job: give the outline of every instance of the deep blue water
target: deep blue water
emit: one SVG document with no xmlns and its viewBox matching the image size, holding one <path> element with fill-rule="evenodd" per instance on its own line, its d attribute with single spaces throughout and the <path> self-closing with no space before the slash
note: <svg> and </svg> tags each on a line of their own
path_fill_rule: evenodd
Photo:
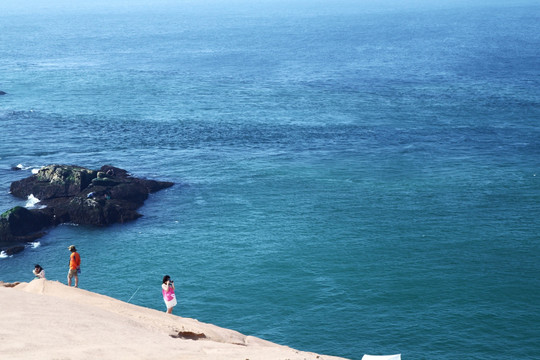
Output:
<svg viewBox="0 0 540 360">
<path fill-rule="evenodd" d="M 36 247 L 0 261 L 0 281 L 30 281 L 34 263 L 42 264 L 49 279 L 65 281 L 70 243 L 78 246 L 83 260 L 82 288 L 163 311 L 160 281 L 165 273 L 174 277 L 180 301 L 174 312 L 303 350 L 360 359 L 364 353 L 379 354 L 402 353 L 403 359 L 534 359 L 540 351 L 540 7 L 536 5 L 481 5 L 457 3 L 429 7 L 351 2 L 337 6 L 303 3 L 257 6 L 239 2 L 217 6 L 193 5 L 116 7 L 113 0 L 109 6 L 59 9 L 45 5 L 0 10 L 0 89 L 8 93 L 0 98 L 0 212 L 26 202 L 9 195 L 9 184 L 46 164 L 61 163 L 97 168 L 107 163 L 124 168 L 136 176 L 176 182 L 176 186 L 152 195 L 140 211 L 144 216 L 135 222 L 103 228 L 64 225 L 49 231 Z M 23 171 L 10 170 L 21 163 Z"/>
</svg>

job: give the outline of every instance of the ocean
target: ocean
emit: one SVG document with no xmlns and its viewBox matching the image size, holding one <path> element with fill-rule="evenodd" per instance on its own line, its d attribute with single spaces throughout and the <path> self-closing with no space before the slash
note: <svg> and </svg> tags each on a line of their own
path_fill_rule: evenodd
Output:
<svg viewBox="0 0 540 360">
<path fill-rule="evenodd" d="M 0 259 L 0 281 L 31 281 L 34 263 L 42 264 L 48 279 L 66 282 L 69 246 L 75 243 L 82 257 L 81 288 L 164 312 L 160 286 L 165 273 L 175 280 L 179 302 L 174 313 L 303 350 L 360 360 L 363 354 L 402 354 L 402 359 L 536 359 L 540 351 L 540 6 L 536 2 L 483 2 L 299 1 L 234 1 L 126 3 L 114 0 L 83 5 L 33 1 L 33 7 L 10 0 L 0 3 L 0 89 L 8 94 L 0 96 L 0 213 L 27 201 L 10 195 L 9 185 L 47 164 L 74 164 L 95 169 L 107 164 L 125 169 L 135 176 L 174 182 L 174 186 L 151 195 L 139 212 L 144 216 L 133 222 L 101 228 L 65 224 L 53 229 L 22 253 Z"/>
</svg>

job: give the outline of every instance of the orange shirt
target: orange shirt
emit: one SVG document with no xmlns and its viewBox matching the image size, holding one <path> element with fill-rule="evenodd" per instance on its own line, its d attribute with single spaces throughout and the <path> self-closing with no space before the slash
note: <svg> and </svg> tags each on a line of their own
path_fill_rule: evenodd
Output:
<svg viewBox="0 0 540 360">
<path fill-rule="evenodd" d="M 73 252 L 70 256 L 70 261 L 69 268 L 72 269 L 76 269 L 80 266 L 81 260 L 80 261 L 80 256 L 77 252 Z"/>
</svg>

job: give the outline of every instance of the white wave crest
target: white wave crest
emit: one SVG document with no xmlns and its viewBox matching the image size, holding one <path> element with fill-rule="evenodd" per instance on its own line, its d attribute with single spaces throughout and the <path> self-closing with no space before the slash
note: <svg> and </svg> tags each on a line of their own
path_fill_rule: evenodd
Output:
<svg viewBox="0 0 540 360">
<path fill-rule="evenodd" d="M 32 174 L 37 174 L 41 168 L 37 168 L 34 166 L 26 166 L 22 164 L 19 164 L 14 167 L 17 168 L 21 170 L 27 170 L 31 169 Z"/>
<path fill-rule="evenodd" d="M 0 254 L 0 258 L 7 258 L 8 256 L 6 252 L 5 251 L 1 251 Z"/>
<path fill-rule="evenodd" d="M 42 244 L 38 241 L 30 243 L 31 247 L 32 248 L 34 249 L 40 247 L 41 245 Z"/>
<path fill-rule="evenodd" d="M 37 208 L 41 209 L 46 207 L 45 205 L 35 206 L 41 201 L 32 194 L 30 194 L 27 199 L 27 201 L 25 205 L 26 208 Z"/>
<path fill-rule="evenodd" d="M 32 169 L 33 166 L 26 166 L 23 164 L 20 163 L 15 166 L 15 167 L 21 170 L 25 170 Z"/>
</svg>

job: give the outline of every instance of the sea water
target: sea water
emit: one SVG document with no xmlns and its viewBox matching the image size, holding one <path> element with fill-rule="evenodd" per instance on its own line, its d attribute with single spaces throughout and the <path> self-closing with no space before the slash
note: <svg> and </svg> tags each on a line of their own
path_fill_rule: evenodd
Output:
<svg viewBox="0 0 540 360">
<path fill-rule="evenodd" d="M 9 1 L 0 3 L 0 89 L 8 93 L 0 97 L 0 211 L 28 203 L 28 199 L 15 199 L 9 192 L 9 185 L 47 164 L 74 164 L 96 169 L 107 163 L 127 170 L 134 176 L 175 182 L 175 186 L 151 195 L 139 212 L 144 216 L 133 222 L 102 228 L 62 224 L 18 255 L 0 258 L 0 281 L 31 281 L 34 263 L 44 266 L 48 279 L 66 282 L 69 246 L 75 243 L 82 257 L 81 287 L 131 303 L 165 311 L 159 284 L 166 273 L 175 280 L 179 303 L 173 312 L 303 350 L 360 359 L 362 355 L 402 353 L 403 359 L 534 359 L 540 352 L 540 238 L 540 8 L 537 3 L 393 2 L 207 2 L 103 3 L 79 5 L 35 2 L 29 7 Z"/>
</svg>

